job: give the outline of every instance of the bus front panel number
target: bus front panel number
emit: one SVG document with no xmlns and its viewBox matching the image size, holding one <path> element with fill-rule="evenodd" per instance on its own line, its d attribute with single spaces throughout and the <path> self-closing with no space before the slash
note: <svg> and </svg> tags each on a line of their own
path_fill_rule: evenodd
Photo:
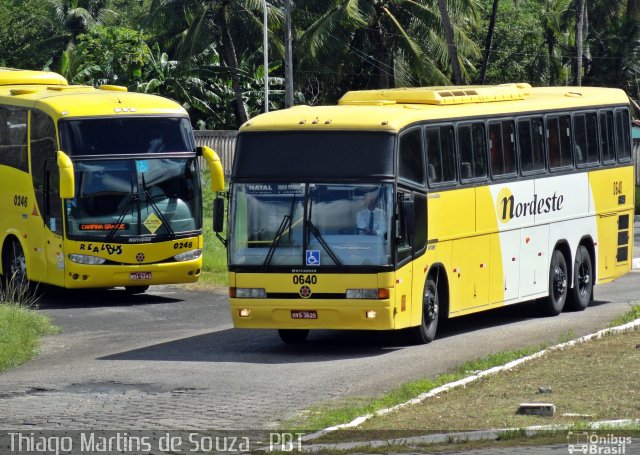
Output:
<svg viewBox="0 0 640 455">
<path fill-rule="evenodd" d="M 313 275 L 293 275 L 293 284 L 297 285 L 302 284 L 317 284 L 317 276 Z"/>
<path fill-rule="evenodd" d="M 194 243 L 190 241 L 188 242 L 178 242 L 174 244 L 173 248 L 176 249 L 192 248 L 193 244 Z"/>
<path fill-rule="evenodd" d="M 14 206 L 19 207 L 24 207 L 26 208 L 28 204 L 28 197 L 26 196 L 18 195 L 14 195 Z"/>
</svg>

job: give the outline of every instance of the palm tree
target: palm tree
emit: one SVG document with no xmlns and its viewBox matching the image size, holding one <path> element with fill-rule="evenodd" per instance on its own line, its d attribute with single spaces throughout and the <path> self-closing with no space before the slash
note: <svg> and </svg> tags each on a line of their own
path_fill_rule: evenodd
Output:
<svg viewBox="0 0 640 455">
<path fill-rule="evenodd" d="M 571 22 L 571 6 L 572 0 L 542 0 L 544 1 L 540 16 L 549 63 L 549 85 L 557 85 L 563 78 L 564 69 L 561 55 L 558 55 L 558 47 L 564 48 L 568 48 L 569 29 Z"/>
<path fill-rule="evenodd" d="M 492 5 L 492 10 L 489 22 L 488 29 L 485 41 L 485 46 L 483 51 L 483 55 L 479 77 L 479 83 L 484 85 L 485 81 L 486 73 L 489 61 L 495 28 L 495 26 L 497 19 L 499 0 L 493 0 Z"/>
<path fill-rule="evenodd" d="M 216 48 L 230 76 L 234 97 L 232 103 L 238 127 L 248 119 L 247 109 L 239 61 L 249 55 L 256 55 L 258 47 L 255 43 L 262 42 L 258 38 L 262 33 L 262 14 L 264 5 L 261 0 L 154 0 L 145 23 L 153 29 L 161 31 L 155 37 L 161 48 L 166 49 L 177 61 L 188 59 L 212 45 Z M 283 14 L 276 9 L 269 8 L 269 21 L 271 25 L 276 24 L 281 20 Z M 282 45 L 278 46 L 273 45 L 273 50 L 277 52 L 282 49 Z"/>
<path fill-rule="evenodd" d="M 586 0 L 576 0 L 575 6 L 576 8 L 575 35 L 575 68 L 574 81 L 575 85 L 580 86 L 582 82 L 582 70 L 583 48 L 583 35 L 585 20 L 586 4 Z"/>
<path fill-rule="evenodd" d="M 459 64 L 476 52 L 477 48 L 455 21 L 451 21 L 444 0 L 435 5 L 425 0 L 338 0 L 302 33 L 298 49 L 300 64 L 311 68 L 338 66 L 345 60 L 355 62 L 344 71 L 352 72 L 352 86 L 369 85 L 384 88 L 394 85 L 397 80 L 434 83 L 449 83 L 449 78 L 441 68 L 450 66 L 454 80 L 458 82 L 465 78 L 465 69 Z M 467 1 L 451 2 L 462 14 L 475 15 L 474 4 Z M 373 81 L 363 82 L 364 70 L 373 73 Z"/>
</svg>

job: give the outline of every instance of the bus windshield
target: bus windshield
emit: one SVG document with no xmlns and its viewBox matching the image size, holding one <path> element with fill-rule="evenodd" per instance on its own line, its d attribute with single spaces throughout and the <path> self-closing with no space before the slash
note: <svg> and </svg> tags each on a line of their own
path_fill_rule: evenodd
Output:
<svg viewBox="0 0 640 455">
<path fill-rule="evenodd" d="M 232 186 L 233 213 L 229 265 L 236 266 L 242 265 L 267 267 L 272 266 L 336 267 L 345 266 L 385 266 L 391 264 L 390 236 L 393 207 L 392 184 L 371 184 L 239 183 Z"/>
<path fill-rule="evenodd" d="M 190 124 L 188 118 L 152 117 L 124 117 L 120 118 L 93 118 L 79 119 L 61 121 L 59 126 L 62 148 L 69 156 L 88 155 L 136 154 L 145 153 L 176 153 L 193 152 L 195 145 Z"/>
<path fill-rule="evenodd" d="M 76 187 L 75 198 L 66 201 L 67 233 L 69 238 L 93 238 L 126 241 L 137 236 L 161 238 L 175 238 L 178 234 L 189 233 L 201 229 L 201 203 L 196 158 L 164 158 L 159 159 L 103 160 L 78 160 L 74 163 Z"/>
</svg>

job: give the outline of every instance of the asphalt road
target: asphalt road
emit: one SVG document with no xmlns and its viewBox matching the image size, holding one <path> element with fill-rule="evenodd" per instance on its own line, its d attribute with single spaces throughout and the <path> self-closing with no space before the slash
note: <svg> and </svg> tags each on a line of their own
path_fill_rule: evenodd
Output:
<svg viewBox="0 0 640 455">
<path fill-rule="evenodd" d="M 595 287 L 595 302 L 584 312 L 564 313 L 557 317 L 540 318 L 532 305 L 524 304 L 453 320 L 440 330 L 435 342 L 422 346 L 407 345 L 399 333 L 315 331 L 305 345 L 291 346 L 282 344 L 275 331 L 256 331 L 232 329 L 224 290 L 204 292 L 175 287 L 152 287 L 147 295 L 129 296 L 117 289 L 98 293 L 73 292 L 43 300 L 39 309 L 65 330 L 61 334 L 45 337 L 41 355 L 28 364 L 0 375 L 0 429 L 221 429 L 225 430 L 272 429 L 313 405 L 341 398 L 374 396 L 408 381 L 441 373 L 462 362 L 494 352 L 556 341 L 569 333 L 580 336 L 604 327 L 613 319 L 626 311 L 630 302 L 640 300 L 640 272 L 634 271 L 613 283 Z"/>
</svg>

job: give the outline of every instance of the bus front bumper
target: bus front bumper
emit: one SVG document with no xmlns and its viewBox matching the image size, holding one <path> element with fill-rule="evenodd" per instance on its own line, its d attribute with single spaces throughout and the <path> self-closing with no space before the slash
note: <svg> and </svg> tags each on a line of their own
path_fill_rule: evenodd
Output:
<svg viewBox="0 0 640 455">
<path fill-rule="evenodd" d="M 278 329 L 331 329 L 354 330 L 387 330 L 395 328 L 395 312 L 390 300 L 301 300 L 295 303 L 290 300 L 282 301 L 280 305 L 277 299 L 264 300 L 260 299 L 230 299 L 231 314 L 235 328 Z"/>
<path fill-rule="evenodd" d="M 65 271 L 65 287 L 72 289 L 106 288 L 118 286 L 123 286 L 127 287 L 196 282 L 201 274 L 202 266 L 202 260 L 200 259 L 189 261 L 142 265 L 85 265 L 67 264 Z"/>
</svg>

